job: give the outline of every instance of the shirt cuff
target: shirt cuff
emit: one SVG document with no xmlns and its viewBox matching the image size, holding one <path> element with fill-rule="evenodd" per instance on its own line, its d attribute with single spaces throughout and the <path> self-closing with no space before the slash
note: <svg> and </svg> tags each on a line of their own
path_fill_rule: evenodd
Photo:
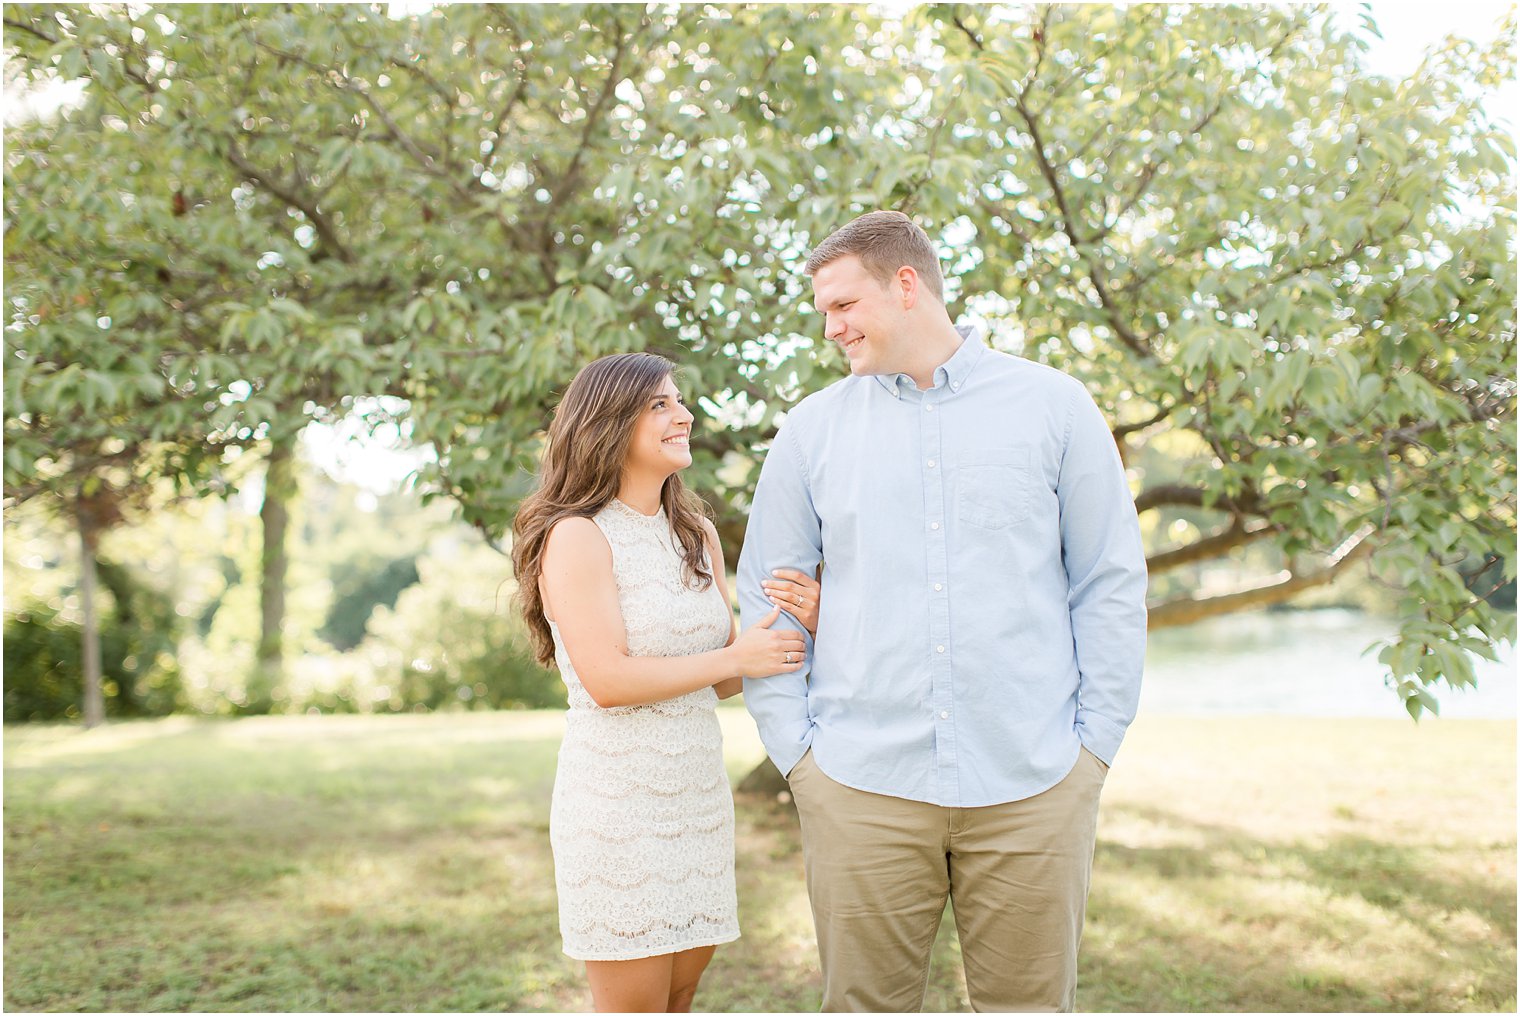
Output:
<svg viewBox="0 0 1520 1016">
<path fill-rule="evenodd" d="M 1111 766 L 1123 739 L 1126 728 L 1090 711 L 1078 708 L 1076 715 L 1075 729 L 1081 743 L 1085 748 L 1107 765 Z"/>
<path fill-rule="evenodd" d="M 815 728 L 811 722 L 805 719 L 795 724 L 788 724 L 783 728 L 760 729 L 761 738 L 769 757 L 783 776 L 789 777 L 791 771 L 811 747 Z"/>
</svg>

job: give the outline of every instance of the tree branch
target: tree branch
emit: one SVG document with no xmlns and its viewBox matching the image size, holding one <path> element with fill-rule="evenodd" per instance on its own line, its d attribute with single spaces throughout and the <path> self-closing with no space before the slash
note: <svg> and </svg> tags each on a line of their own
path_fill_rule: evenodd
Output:
<svg viewBox="0 0 1520 1016">
<path fill-rule="evenodd" d="M 1142 431 L 1168 418 L 1182 402 L 1180 401 L 1170 406 L 1159 409 L 1155 414 L 1143 420 L 1118 426 L 1111 430 L 1116 443 L 1132 433 Z"/>
<path fill-rule="evenodd" d="M 1179 547 L 1152 555 L 1147 560 L 1147 571 L 1153 576 L 1198 561 L 1220 556 L 1237 547 L 1251 543 L 1270 535 L 1277 529 L 1265 520 L 1255 520 L 1247 524 L 1238 516 L 1228 529 Z"/>
<path fill-rule="evenodd" d="M 1120 45 L 1116 40 L 1106 45 L 1104 49 L 1089 60 L 1078 63 L 1066 77 L 1050 89 L 1047 100 L 1039 115 L 1043 115 L 1049 111 L 1070 86 L 1091 72 L 1096 71 L 1099 65 Z"/>
<path fill-rule="evenodd" d="M 950 118 L 948 112 L 959 98 L 965 87 L 964 80 L 946 103 L 946 113 L 940 117 L 931 132 L 924 167 L 907 186 L 907 195 L 899 210 L 906 214 L 911 214 L 921 189 L 933 176 L 933 168 L 940 140 L 944 129 Z"/>
<path fill-rule="evenodd" d="M 43 32 L 28 23 L 15 20 L 8 17 L 3 19 L 4 26 L 24 31 L 51 45 L 56 45 L 60 40 Z"/>
<path fill-rule="evenodd" d="M 975 50 L 979 52 L 983 50 L 984 46 L 979 36 L 962 21 L 959 10 L 956 10 L 951 16 L 952 23 L 966 36 L 973 46 Z"/>
<path fill-rule="evenodd" d="M 352 253 L 336 234 L 326 216 L 312 203 L 297 193 L 274 180 L 271 175 L 263 173 L 250 164 L 233 142 L 229 141 L 224 152 L 229 162 L 242 173 L 291 206 L 301 211 L 311 223 L 327 249 L 347 265 L 355 261 Z"/>
<path fill-rule="evenodd" d="M 991 201 L 978 193 L 977 198 L 978 205 L 983 212 L 998 219 L 1009 228 L 1012 233 L 1020 239 L 1026 248 L 1034 247 L 1035 242 L 1032 236 L 1018 225 L 1013 216 L 1002 214 L 1002 210 Z"/>
<path fill-rule="evenodd" d="M 1303 591 L 1330 583 L 1353 564 L 1370 556 L 1375 546 L 1369 538 L 1375 530 L 1368 525 L 1346 540 L 1331 556 L 1325 567 L 1301 575 L 1285 572 L 1265 584 L 1231 593 L 1199 599 L 1187 597 L 1171 600 L 1150 608 L 1148 624 L 1151 630 L 1184 625 L 1209 617 L 1252 609 L 1288 601 Z"/>
<path fill-rule="evenodd" d="M 369 86 L 362 86 L 353 79 L 344 75 L 341 87 L 360 96 L 380 119 L 393 139 L 424 168 L 443 175 L 437 164 L 439 160 L 421 148 L 420 144 L 402 130 L 389 111 L 373 94 Z"/>
<path fill-rule="evenodd" d="M 1108 221 L 1090 238 L 1090 242 L 1096 243 L 1107 237 L 1117 226 L 1123 218 L 1143 197 L 1149 190 L 1165 160 L 1152 161 L 1147 159 L 1140 174 L 1138 183 L 1133 191 Z M 1225 90 L 1216 103 L 1194 124 L 1187 131 L 1188 136 L 1201 132 L 1219 113 L 1229 92 Z"/>
<path fill-rule="evenodd" d="M 1206 490 L 1178 484 L 1165 484 L 1142 491 L 1135 499 L 1136 509 L 1139 513 L 1165 506 L 1195 507 L 1199 508 L 1210 507 L 1243 515 L 1262 515 L 1261 507 L 1253 495 L 1236 500 L 1225 496 L 1216 497 L 1211 504 L 1205 502 Z"/>
<path fill-rule="evenodd" d="M 510 117 L 526 90 L 528 82 L 528 74 L 525 67 L 519 71 L 516 87 L 510 88 L 507 101 L 492 122 L 493 139 L 491 145 L 488 167 L 494 170 L 497 158 L 500 154 L 501 144 L 505 137 L 505 129 Z"/>
<path fill-rule="evenodd" d="M 621 25 L 615 22 L 618 37 L 603 87 L 593 106 L 587 112 L 586 119 L 577 148 L 553 193 L 557 202 L 564 202 L 579 185 L 585 155 L 590 148 L 593 134 L 599 125 L 605 109 L 614 94 L 620 79 L 622 62 L 626 54 L 630 38 L 623 33 Z"/>
<path fill-rule="evenodd" d="M 1014 98 L 1014 103 L 1029 132 L 1037 165 L 1052 192 L 1061 216 L 1061 227 L 1078 256 L 1086 266 L 1088 278 L 1115 333 L 1126 346 L 1142 359 L 1152 360 L 1156 358 L 1153 350 L 1121 320 L 1104 279 L 1100 261 L 1087 251 L 1085 242 L 1078 232 L 1072 211 L 1053 165 L 1050 161 L 1038 126 L 1021 94 Z"/>
</svg>

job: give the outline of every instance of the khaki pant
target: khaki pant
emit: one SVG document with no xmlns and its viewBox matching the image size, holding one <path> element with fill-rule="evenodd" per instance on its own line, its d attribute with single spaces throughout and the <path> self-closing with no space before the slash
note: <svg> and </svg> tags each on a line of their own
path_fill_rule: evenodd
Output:
<svg viewBox="0 0 1520 1016">
<path fill-rule="evenodd" d="M 834 782 L 817 768 L 809 751 L 788 776 L 800 817 L 807 883 L 816 926 L 824 983 L 824 1012 L 908 1012 L 923 1008 L 931 951 L 948 896 L 952 900 L 971 1006 L 976 1011 L 1070 1011 L 1075 1004 L 1076 964 L 1089 886 L 1099 795 L 1108 768 L 1084 748 L 1071 772 L 1050 790 L 1025 800 L 981 808 L 949 808 L 856 790 Z"/>
</svg>

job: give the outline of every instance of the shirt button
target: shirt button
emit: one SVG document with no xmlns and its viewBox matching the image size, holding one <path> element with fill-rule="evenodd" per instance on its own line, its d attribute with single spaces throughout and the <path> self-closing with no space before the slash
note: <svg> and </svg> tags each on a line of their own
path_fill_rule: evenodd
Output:
<svg viewBox="0 0 1520 1016">
<path fill-rule="evenodd" d="M 925 404 L 925 412 L 933 412 L 935 407 L 931 404 Z"/>
<path fill-rule="evenodd" d="M 935 591 L 941 591 L 943 587 L 941 583 L 935 583 L 933 587 Z"/>
<path fill-rule="evenodd" d="M 938 522 L 931 522 L 931 530 L 937 530 L 941 527 Z"/>
<path fill-rule="evenodd" d="M 928 459 L 927 464 L 928 468 L 934 468 L 936 464 L 934 459 Z"/>
<path fill-rule="evenodd" d="M 944 645 L 940 645 L 936 647 L 936 651 L 942 655 L 946 650 Z"/>
<path fill-rule="evenodd" d="M 952 389 L 958 390 L 960 386 L 960 382 L 952 382 L 951 385 Z"/>
<path fill-rule="evenodd" d="M 949 711 L 941 711 L 940 716 L 941 719 L 949 719 L 950 715 Z"/>
</svg>

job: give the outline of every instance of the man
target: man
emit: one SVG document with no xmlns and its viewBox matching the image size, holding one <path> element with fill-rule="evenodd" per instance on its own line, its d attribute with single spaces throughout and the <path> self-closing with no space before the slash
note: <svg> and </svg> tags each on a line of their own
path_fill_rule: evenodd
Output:
<svg viewBox="0 0 1520 1016">
<path fill-rule="evenodd" d="M 1082 383 L 1052 369 L 990 349 L 973 329 L 957 330 L 946 310 L 938 258 L 927 236 L 901 213 L 877 211 L 850 222 L 819 245 L 805 264 L 826 333 L 847 355 L 852 375 L 805 399 L 786 416 L 762 467 L 738 572 L 745 625 L 772 609 L 762 585 L 777 568 L 824 569 L 817 632 L 802 672 L 746 682 L 745 695 L 769 754 L 791 785 L 801 820 L 804 856 L 823 969 L 825 1011 L 907 1011 L 922 1008 L 931 948 L 947 897 L 952 900 L 974 1010 L 1071 1010 L 1101 785 L 1136 708 L 1145 644 L 1145 566 L 1133 503 L 1110 431 Z"/>
</svg>

